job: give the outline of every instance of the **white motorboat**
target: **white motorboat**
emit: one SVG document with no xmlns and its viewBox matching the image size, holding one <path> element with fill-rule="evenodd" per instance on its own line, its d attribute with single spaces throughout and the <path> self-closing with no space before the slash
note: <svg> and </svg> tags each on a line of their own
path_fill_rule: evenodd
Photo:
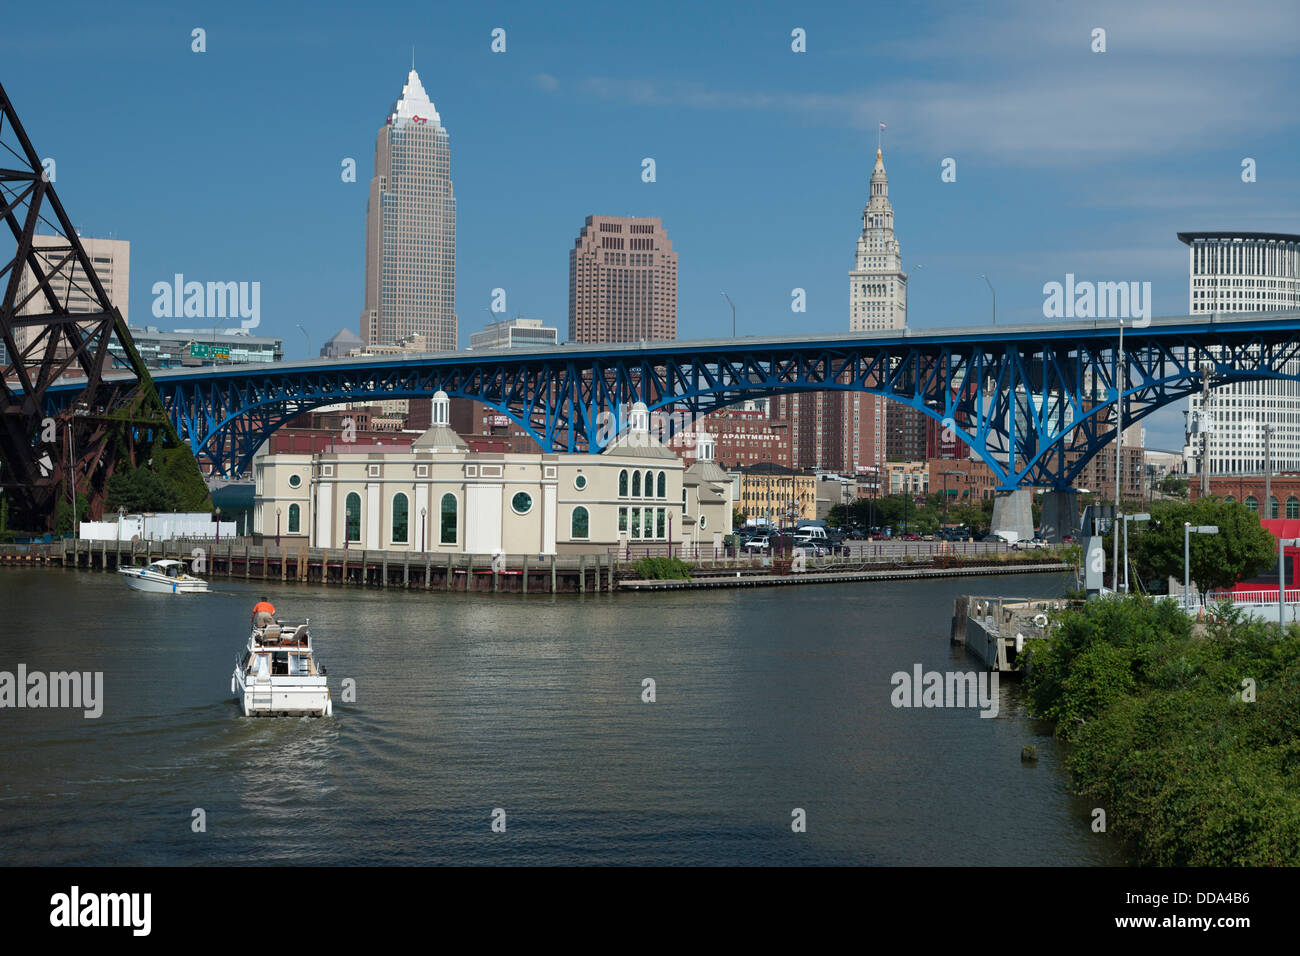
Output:
<svg viewBox="0 0 1300 956">
<path fill-rule="evenodd" d="M 244 653 L 238 658 L 231 682 L 231 691 L 240 702 L 244 716 L 332 716 L 332 704 L 325 669 L 315 660 L 307 623 L 294 626 L 277 622 L 253 629 Z"/>
<path fill-rule="evenodd" d="M 119 568 L 118 572 L 132 589 L 146 592 L 175 594 L 206 593 L 209 589 L 208 583 L 201 578 L 186 573 L 184 564 L 180 560 L 162 559 L 153 562 L 144 568 L 128 567 Z"/>
</svg>

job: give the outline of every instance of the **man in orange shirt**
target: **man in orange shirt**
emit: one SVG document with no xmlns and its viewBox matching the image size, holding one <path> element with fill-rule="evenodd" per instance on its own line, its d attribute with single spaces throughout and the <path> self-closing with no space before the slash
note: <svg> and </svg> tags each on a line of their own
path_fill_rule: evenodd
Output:
<svg viewBox="0 0 1300 956">
<path fill-rule="evenodd" d="M 274 622 L 275 609 L 266 596 L 263 596 L 260 602 L 255 605 L 252 612 L 252 622 L 254 627 L 264 627 Z"/>
</svg>

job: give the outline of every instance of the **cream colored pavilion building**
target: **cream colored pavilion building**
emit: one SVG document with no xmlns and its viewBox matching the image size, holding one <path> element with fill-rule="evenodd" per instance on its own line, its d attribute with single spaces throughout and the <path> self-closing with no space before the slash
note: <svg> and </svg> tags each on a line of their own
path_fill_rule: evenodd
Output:
<svg viewBox="0 0 1300 956">
<path fill-rule="evenodd" d="M 699 460 L 689 468 L 651 434 L 645 404 L 632 405 L 628 429 L 600 454 L 528 454 L 473 452 L 449 426 L 449 397 L 439 390 L 432 401 L 432 426 L 408 448 L 355 444 L 313 454 L 260 454 L 254 459 L 255 487 L 254 528 L 263 535 L 320 548 L 380 550 L 438 554 L 576 554 L 632 546 L 673 544 L 687 556 L 695 545 L 712 550 L 731 529 L 733 484 L 713 460 L 714 440 L 707 434 L 698 435 Z"/>
</svg>

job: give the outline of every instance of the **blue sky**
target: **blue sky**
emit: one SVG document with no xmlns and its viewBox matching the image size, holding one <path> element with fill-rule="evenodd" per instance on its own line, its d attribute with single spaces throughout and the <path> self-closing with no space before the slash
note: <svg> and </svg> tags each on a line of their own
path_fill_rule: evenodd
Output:
<svg viewBox="0 0 1300 956">
<path fill-rule="evenodd" d="M 365 204 L 376 133 L 405 78 L 411 55 L 450 135 L 458 218 L 457 289 L 461 344 L 487 321 L 492 288 L 506 289 L 508 313 L 541 317 L 567 333 L 567 255 L 586 214 L 660 215 L 679 255 L 679 334 L 683 339 L 730 334 L 724 289 L 737 304 L 741 335 L 848 330 L 848 282 L 879 122 L 887 123 L 885 152 L 915 327 L 988 323 L 992 305 L 980 272 L 994 280 L 1000 322 L 1041 320 L 1044 283 L 1065 278 L 1151 281 L 1156 315 L 1187 311 L 1186 253 L 1175 232 L 1221 228 L 1300 232 L 1295 99 L 1300 7 L 1292 3 L 1038 2 L 985 4 L 496 4 L 90 4 L 28 5 L 8 12 L 0 44 L 3 80 L 39 152 L 57 161 L 57 190 L 82 233 L 132 241 L 132 324 L 174 324 L 151 317 L 151 285 L 181 271 L 188 279 L 261 282 L 262 334 L 281 336 L 290 358 L 304 355 L 303 323 L 315 349 L 341 326 L 356 330 L 361 307 Z M 1148 420 L 1148 445 L 1181 447 L 1181 416 L 1172 408 Z M 791 313 L 791 289 L 807 290 L 808 313 Z M 341 182 L 341 162 L 356 159 L 358 182 Z M 656 159 L 657 183 L 640 180 L 644 157 Z M 206 30 L 206 53 L 190 52 L 193 28 Z M 506 30 L 506 53 L 491 53 L 491 31 Z M 806 30 L 807 53 L 790 50 L 794 28 Z M 1240 180 L 1244 157 L 1256 160 L 1257 182 Z M 945 157 L 957 162 L 957 181 L 940 182 Z M 1090 51 L 1097 27 L 1106 30 L 1106 53 Z"/>
</svg>

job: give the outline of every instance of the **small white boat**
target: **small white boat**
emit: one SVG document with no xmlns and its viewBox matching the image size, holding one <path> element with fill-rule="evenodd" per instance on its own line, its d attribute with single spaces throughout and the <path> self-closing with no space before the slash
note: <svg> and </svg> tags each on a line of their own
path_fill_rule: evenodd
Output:
<svg viewBox="0 0 1300 956">
<path fill-rule="evenodd" d="M 231 691 L 240 702 L 244 716 L 332 716 L 332 705 L 325 669 L 315 660 L 307 623 L 295 626 L 277 623 L 252 630 L 245 652 L 237 660 L 231 683 Z"/>
<path fill-rule="evenodd" d="M 119 568 L 118 572 L 125 580 L 128 586 L 135 590 L 156 593 L 183 594 L 208 592 L 209 586 L 205 580 L 187 573 L 184 565 L 181 561 L 172 559 L 162 559 L 153 562 L 144 568 L 128 567 Z"/>
</svg>

